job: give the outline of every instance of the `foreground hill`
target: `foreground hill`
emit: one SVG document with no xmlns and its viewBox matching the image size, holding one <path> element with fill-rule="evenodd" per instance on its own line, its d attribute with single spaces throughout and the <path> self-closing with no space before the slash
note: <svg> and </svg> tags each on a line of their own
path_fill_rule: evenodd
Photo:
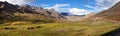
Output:
<svg viewBox="0 0 120 36">
<path fill-rule="evenodd" d="M 65 19 L 65 17 L 56 12 L 54 9 L 46 9 L 39 7 L 38 7 L 27 5 L 20 6 L 11 4 L 7 2 L 0 2 L 0 23 L 8 22 L 19 21 L 28 21 L 35 22 L 39 22 L 44 21 L 42 22 L 51 21 L 55 21 Z"/>
<path fill-rule="evenodd" d="M 99 13 L 95 16 L 100 17 L 107 19 L 112 20 L 120 21 L 120 2 L 118 2 L 118 3 L 109 9 L 101 12 L 102 13 Z"/>
</svg>

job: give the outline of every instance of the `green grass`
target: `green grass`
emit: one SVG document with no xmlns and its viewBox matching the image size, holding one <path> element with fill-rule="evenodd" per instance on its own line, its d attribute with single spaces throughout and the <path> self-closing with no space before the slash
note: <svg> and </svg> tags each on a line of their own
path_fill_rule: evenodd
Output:
<svg viewBox="0 0 120 36">
<path fill-rule="evenodd" d="M 0 25 L 0 36 L 89 36 L 87 35 L 94 36 L 99 36 L 103 34 L 113 30 L 119 28 L 119 25 L 118 24 L 108 23 L 110 22 L 105 22 L 100 24 L 92 25 L 87 23 L 87 24 L 79 22 L 64 22 L 60 23 L 49 23 L 37 24 L 33 24 L 19 25 Z M 4 29 L 7 28 L 9 29 Z M 15 29 L 10 29 L 13 28 Z M 29 28 L 31 29 L 28 29 Z"/>
</svg>

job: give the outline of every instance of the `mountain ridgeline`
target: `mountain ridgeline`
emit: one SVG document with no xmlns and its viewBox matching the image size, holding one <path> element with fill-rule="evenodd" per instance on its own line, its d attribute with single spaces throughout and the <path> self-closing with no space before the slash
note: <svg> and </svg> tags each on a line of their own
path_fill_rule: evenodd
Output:
<svg viewBox="0 0 120 36">
<path fill-rule="evenodd" d="M 120 2 L 118 2 L 118 3 L 114 5 L 114 6 L 107 10 L 103 11 L 100 13 L 99 13 L 96 15 L 94 16 L 105 18 L 103 19 L 113 20 L 120 21 Z"/>
<path fill-rule="evenodd" d="M 37 7 L 28 5 L 18 6 L 20 5 L 14 5 L 9 3 L 5 1 L 6 2 L 0 2 L 0 23 L 10 22 L 19 21 L 24 21 L 37 22 L 46 22 L 59 21 L 66 19 L 65 17 L 58 13 L 53 9 L 45 9 L 41 7 Z"/>
</svg>

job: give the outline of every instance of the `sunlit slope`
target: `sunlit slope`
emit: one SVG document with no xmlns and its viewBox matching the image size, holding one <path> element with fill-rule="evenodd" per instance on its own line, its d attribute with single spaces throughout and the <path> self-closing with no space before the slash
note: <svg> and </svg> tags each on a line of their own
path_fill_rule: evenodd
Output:
<svg viewBox="0 0 120 36">
<path fill-rule="evenodd" d="M 120 2 L 117 3 L 117 4 L 107 10 L 101 12 L 96 15 L 98 17 L 100 17 L 111 20 L 115 20 L 120 21 L 120 7 L 119 9 L 120 5 Z"/>
</svg>

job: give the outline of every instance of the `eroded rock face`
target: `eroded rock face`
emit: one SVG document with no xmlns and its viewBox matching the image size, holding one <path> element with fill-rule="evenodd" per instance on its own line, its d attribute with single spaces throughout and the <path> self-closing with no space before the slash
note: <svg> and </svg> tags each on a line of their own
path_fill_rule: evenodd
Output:
<svg viewBox="0 0 120 36">
<path fill-rule="evenodd" d="M 0 3 L 0 8 L 4 8 L 4 4 Z"/>
<path fill-rule="evenodd" d="M 32 13 L 45 16 L 49 19 L 50 18 L 55 19 L 56 18 L 58 20 L 62 19 L 66 19 L 67 18 L 63 16 L 57 12 L 53 9 L 45 9 L 41 7 L 37 7 L 28 5 L 25 5 L 21 7 L 24 8 L 29 9 L 26 11 L 30 10 L 35 12 Z"/>
<path fill-rule="evenodd" d="M 3 9 L 5 8 L 5 6 L 1 1 L 0 4 L 0 12 L 4 10 Z"/>
</svg>

